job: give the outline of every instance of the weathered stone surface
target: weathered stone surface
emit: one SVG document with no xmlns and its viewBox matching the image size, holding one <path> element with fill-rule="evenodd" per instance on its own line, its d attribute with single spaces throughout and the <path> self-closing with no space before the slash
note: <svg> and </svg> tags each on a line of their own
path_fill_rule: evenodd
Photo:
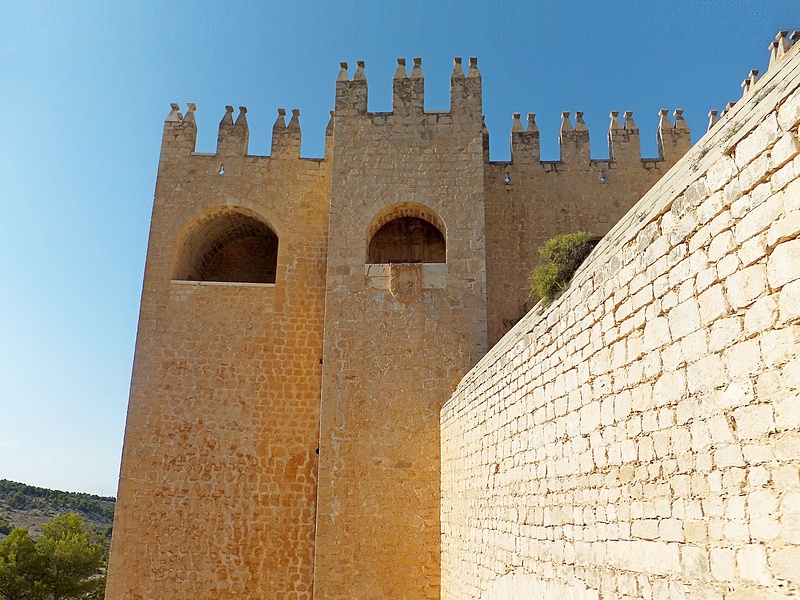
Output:
<svg viewBox="0 0 800 600">
<path fill-rule="evenodd" d="M 800 357 L 800 253 L 796 246 L 800 183 L 794 167 L 795 138 L 778 124 L 792 121 L 800 91 L 800 54 L 794 53 L 780 71 L 764 76 L 774 92 L 737 115 L 751 110 L 752 116 L 720 122 L 696 155 L 705 157 L 704 167 L 679 163 L 669 177 L 681 182 L 673 187 L 656 185 L 632 212 L 648 211 L 645 220 L 624 219 L 608 236 L 616 243 L 597 255 L 558 302 L 540 313 L 532 312 L 464 378 L 441 412 L 442 458 L 443 598 L 477 598 L 514 568 L 552 582 L 570 581 L 610 598 L 787 598 L 796 593 L 800 557 Z M 627 336 L 638 339 L 633 354 L 617 351 Z M 593 308 L 583 312 L 584 298 L 576 289 L 592 289 Z M 595 341 L 578 354 L 573 349 L 584 336 Z M 576 368 L 582 377 L 567 383 L 566 370 Z M 691 207 L 697 207 L 697 219 L 684 220 Z M 634 255 L 624 267 L 613 258 Z"/>
</svg>

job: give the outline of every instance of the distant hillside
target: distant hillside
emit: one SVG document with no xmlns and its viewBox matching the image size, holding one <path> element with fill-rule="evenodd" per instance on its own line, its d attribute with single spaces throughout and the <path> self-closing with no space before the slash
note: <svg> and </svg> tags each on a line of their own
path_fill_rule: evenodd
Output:
<svg viewBox="0 0 800 600">
<path fill-rule="evenodd" d="M 94 525 L 96 532 L 109 532 L 113 522 L 115 498 L 81 493 L 67 492 L 37 487 L 2 479 L 0 483 L 0 539 L 4 538 L 12 527 L 26 527 L 33 535 L 37 535 L 42 524 L 53 516 L 69 512 L 75 512 L 85 521 Z"/>
</svg>

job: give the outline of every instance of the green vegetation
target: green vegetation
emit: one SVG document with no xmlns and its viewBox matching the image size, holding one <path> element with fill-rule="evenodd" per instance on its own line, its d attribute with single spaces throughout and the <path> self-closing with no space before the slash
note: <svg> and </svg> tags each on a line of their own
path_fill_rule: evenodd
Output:
<svg viewBox="0 0 800 600">
<path fill-rule="evenodd" d="M 597 243 L 589 233 L 583 232 L 570 233 L 554 237 L 547 241 L 539 250 L 541 263 L 532 273 L 530 277 L 530 293 L 532 298 L 544 300 L 545 304 L 549 304 L 563 292 L 566 288 L 575 272 Z"/>
<path fill-rule="evenodd" d="M 104 596 L 106 555 L 103 537 L 96 535 L 92 526 L 87 527 L 76 513 L 68 513 L 54 517 L 43 525 L 41 534 L 35 540 L 25 528 L 15 527 L 0 544 L 0 597 L 4 600 L 101 600 Z"/>
<path fill-rule="evenodd" d="M 47 508 L 59 512 L 74 511 L 93 521 L 112 522 L 114 512 L 114 498 L 80 493 L 68 492 L 47 489 L 6 480 L 0 480 L 0 505 L 5 505 L 8 509 L 25 510 L 40 508 Z M 0 533 L 4 533 L 0 528 Z"/>
</svg>

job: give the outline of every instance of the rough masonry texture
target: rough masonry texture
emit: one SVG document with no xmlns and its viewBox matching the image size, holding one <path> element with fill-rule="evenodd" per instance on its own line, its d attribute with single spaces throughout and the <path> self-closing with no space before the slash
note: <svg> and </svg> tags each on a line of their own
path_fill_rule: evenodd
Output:
<svg viewBox="0 0 800 600">
<path fill-rule="evenodd" d="M 796 418 L 793 403 L 797 260 L 791 186 L 796 177 L 798 99 L 785 84 L 797 80 L 796 54 L 768 73 L 676 170 L 669 171 L 690 147 L 689 130 L 678 109 L 673 123 L 663 110 L 658 130 L 659 157 L 643 160 L 633 114 L 611 113 L 608 159 L 592 160 L 582 113 L 562 115 L 560 161 L 542 162 L 534 115 L 512 118 L 510 163 L 490 161 L 477 62 L 453 67 L 450 111 L 425 111 L 421 61 L 398 61 L 391 113 L 368 112 L 365 67 L 360 61 L 351 79 L 342 62 L 323 159 L 301 158 L 299 111 L 278 111 L 270 157 L 248 155 L 247 109 L 226 107 L 215 154 L 195 153 L 195 106 L 174 107 L 164 124 L 108 578 L 109 600 L 201 599 L 514 597 L 521 585 L 553 597 L 633 597 L 662 585 L 703 585 L 709 593 L 751 585 L 785 594 L 795 584 L 797 532 L 787 515 L 797 514 Z M 602 242 L 570 291 L 543 315 L 531 313 L 485 357 L 488 350 L 530 309 L 526 282 L 540 244 L 551 236 L 583 229 L 601 237 L 669 170 L 667 177 Z M 784 35 L 775 60 L 789 49 Z"/>
<path fill-rule="evenodd" d="M 771 68 L 724 117 L 602 240 L 567 290 L 551 307 L 531 311 L 463 380 L 442 411 L 442 597 L 449 599 L 727 599 L 734 600 L 797 597 L 800 593 L 800 207 L 800 54 L 782 31 L 774 45 Z"/>
</svg>

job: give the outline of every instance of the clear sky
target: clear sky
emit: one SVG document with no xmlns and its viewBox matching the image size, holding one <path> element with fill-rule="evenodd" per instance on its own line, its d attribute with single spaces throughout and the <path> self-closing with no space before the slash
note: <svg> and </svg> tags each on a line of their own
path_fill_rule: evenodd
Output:
<svg viewBox="0 0 800 600">
<path fill-rule="evenodd" d="M 4 219 L 0 253 L 0 477 L 57 489 L 115 495 L 162 123 L 172 102 L 197 102 L 198 151 L 212 152 L 225 104 L 249 106 L 251 154 L 267 154 L 277 107 L 300 108 L 304 156 L 320 157 L 340 61 L 365 60 L 371 110 L 391 110 L 391 79 L 398 57 L 422 56 L 428 110 L 447 109 L 453 56 L 477 56 L 483 78 L 484 106 L 494 161 L 507 159 L 512 112 L 537 112 L 544 159 L 557 160 L 557 134 L 562 110 L 584 110 L 595 158 L 608 157 L 606 137 L 609 110 L 632 110 L 641 130 L 645 155 L 654 156 L 658 108 L 683 107 L 695 142 L 706 130 L 707 112 L 741 96 L 740 83 L 751 68 L 766 69 L 769 43 L 778 29 L 800 28 L 797 0 L 714 0 L 602 2 L 555 1 L 505 2 L 271 2 L 102 2 L 5 0 L 0 17 L 0 205 Z"/>
</svg>

